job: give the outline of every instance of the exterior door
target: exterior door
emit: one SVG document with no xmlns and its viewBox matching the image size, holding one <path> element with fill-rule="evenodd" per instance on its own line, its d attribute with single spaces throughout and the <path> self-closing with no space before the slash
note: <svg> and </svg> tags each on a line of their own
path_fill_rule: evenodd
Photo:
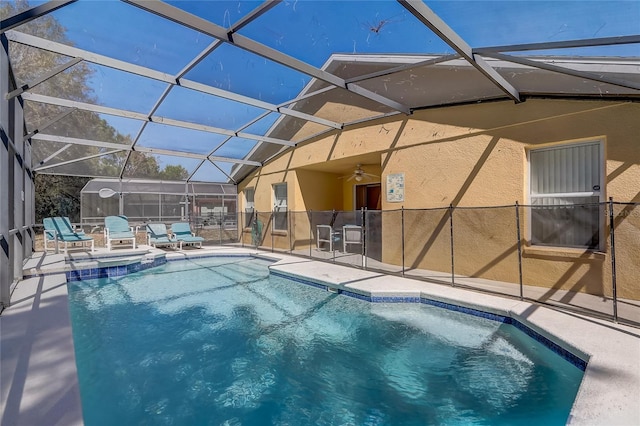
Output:
<svg viewBox="0 0 640 426">
<path fill-rule="evenodd" d="M 381 185 L 378 183 L 374 184 L 358 185 L 355 188 L 355 210 L 360 210 L 365 207 L 368 210 L 381 210 Z"/>
</svg>

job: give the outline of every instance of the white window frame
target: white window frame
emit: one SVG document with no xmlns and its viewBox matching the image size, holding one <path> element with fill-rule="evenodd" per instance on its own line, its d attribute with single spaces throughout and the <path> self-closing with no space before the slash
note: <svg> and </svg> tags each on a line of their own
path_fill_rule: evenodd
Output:
<svg viewBox="0 0 640 426">
<path fill-rule="evenodd" d="M 274 217 L 272 223 L 272 229 L 275 231 L 288 231 L 288 187 L 286 182 L 282 183 L 272 184 L 273 213 Z M 285 203 L 283 207 L 282 200 L 279 201 L 276 195 L 277 187 L 283 187 L 284 185 L 286 197 L 284 200 Z M 285 218 L 286 216 L 287 220 L 285 220 L 284 227 L 277 227 L 279 221 L 275 217 L 276 214 L 281 213 L 284 207 Z"/>
<path fill-rule="evenodd" d="M 606 168 L 605 145 L 604 139 L 592 139 L 586 140 L 561 143 L 527 149 L 527 188 L 526 199 L 529 206 L 528 215 L 527 238 L 531 245 L 535 247 L 555 247 L 564 249 L 569 248 L 577 248 L 573 246 L 553 246 L 533 244 L 532 240 L 533 228 L 531 207 L 535 198 L 554 198 L 587 197 L 598 196 L 598 202 L 602 204 L 606 199 Z M 537 194 L 531 194 L 531 153 L 536 151 L 557 149 L 582 145 L 592 145 L 599 144 L 600 168 L 600 174 L 599 191 L 578 192 L 564 193 Z M 601 209 L 599 225 L 598 248 L 593 248 L 589 249 L 585 245 L 584 249 L 593 250 L 604 251 L 605 247 L 605 232 L 606 214 L 603 214 L 605 209 Z"/>
<path fill-rule="evenodd" d="M 255 213 L 255 187 L 248 187 L 243 190 L 244 200 L 244 221 L 245 219 L 244 227 L 247 228 L 251 226 L 251 222 L 254 217 Z M 252 195 L 252 199 L 250 202 L 248 195 L 250 192 Z M 252 208 L 251 212 L 248 212 L 249 208 Z"/>
</svg>

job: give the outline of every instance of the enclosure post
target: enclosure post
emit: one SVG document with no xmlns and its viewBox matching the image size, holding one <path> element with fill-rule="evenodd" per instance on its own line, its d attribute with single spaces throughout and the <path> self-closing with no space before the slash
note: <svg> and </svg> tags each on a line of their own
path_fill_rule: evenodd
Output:
<svg viewBox="0 0 640 426">
<path fill-rule="evenodd" d="M 516 222 L 517 240 L 518 263 L 519 271 L 519 282 L 520 300 L 523 300 L 523 285 L 522 262 L 522 258 L 521 239 L 520 224 L 519 205 L 517 200 L 515 203 Z"/>
<path fill-rule="evenodd" d="M 309 210 L 309 257 L 312 258 L 312 244 L 313 238 L 312 219 L 313 211 L 311 210 Z"/>
<path fill-rule="evenodd" d="M 615 223 L 613 205 L 613 198 L 609 196 L 609 208 L 610 230 L 611 258 L 612 289 L 613 305 L 613 320 L 616 324 L 618 322 L 617 303 L 617 294 L 616 271 L 615 241 Z"/>
<path fill-rule="evenodd" d="M 223 212 L 220 212 L 219 231 L 219 245 L 222 246 L 222 235 L 224 228 L 224 217 Z"/>
<path fill-rule="evenodd" d="M 401 211 L 401 241 L 402 263 L 402 271 L 401 273 L 404 278 L 405 272 L 405 245 L 404 230 L 405 232 L 404 224 L 405 226 L 404 219 L 404 206 L 402 206 Z"/>
<path fill-rule="evenodd" d="M 288 210 L 287 212 L 288 218 L 288 227 L 289 245 L 289 249 L 290 247 L 289 253 L 292 253 L 292 212 Z"/>
<path fill-rule="evenodd" d="M 366 271 L 366 214 L 365 209 L 363 206 L 361 209 L 362 228 L 361 237 L 362 241 L 361 246 L 361 265 Z"/>
<path fill-rule="evenodd" d="M 329 237 L 330 241 L 329 245 L 331 249 L 332 253 L 332 260 L 335 264 L 335 251 L 334 242 L 333 227 L 335 220 L 336 216 L 336 212 L 335 209 L 332 209 L 332 217 L 330 229 L 330 235 Z"/>
<path fill-rule="evenodd" d="M 271 214 L 271 217 L 269 223 L 270 223 L 271 243 L 271 251 L 273 254 L 274 250 L 274 229 L 275 213 L 275 209 L 274 209 Z"/>
<path fill-rule="evenodd" d="M 119 214 L 121 217 L 124 213 L 124 207 L 123 192 L 122 181 L 120 178 L 119 183 L 119 195 L 118 193 L 119 199 Z"/>
<path fill-rule="evenodd" d="M 454 243 L 453 220 L 453 206 L 451 202 L 449 207 L 450 225 L 450 248 L 451 254 L 450 252 L 451 258 L 451 275 L 452 281 L 451 285 L 455 287 L 455 278 L 454 255 Z"/>
<path fill-rule="evenodd" d="M 240 219 L 237 223 L 241 224 L 240 225 L 239 234 L 241 245 L 242 248 L 244 248 L 244 216 L 243 212 L 239 212 L 238 214 L 240 215 Z"/>
</svg>

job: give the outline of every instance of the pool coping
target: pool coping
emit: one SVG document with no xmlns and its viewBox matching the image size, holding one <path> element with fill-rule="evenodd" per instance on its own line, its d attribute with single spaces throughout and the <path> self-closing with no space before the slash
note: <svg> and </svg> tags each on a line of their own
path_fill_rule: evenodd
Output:
<svg viewBox="0 0 640 426">
<path fill-rule="evenodd" d="M 430 301 L 510 318 L 588 362 L 582 382 L 568 420 L 568 424 L 621 425 L 640 424 L 640 404 L 636 401 L 640 391 L 640 330 L 634 328 L 513 299 L 480 293 L 464 289 L 394 276 L 282 254 L 228 247 L 184 252 L 163 252 L 167 261 L 216 256 L 252 256 L 272 261 L 269 269 L 275 274 L 281 274 L 327 287 L 346 296 L 360 297 L 373 301 L 392 303 Z M 0 317 L 0 326 L 7 330 L 16 327 L 9 336 L 3 332 L 2 371 L 3 379 L 1 405 L 5 407 L 0 424 L 38 424 L 37 418 L 50 424 L 83 425 L 68 307 L 67 278 L 61 270 L 47 274 L 36 275 L 21 282 L 14 291 L 11 305 Z M 46 343 L 52 333 L 56 333 L 57 351 L 65 356 L 57 358 L 55 381 L 40 367 L 50 361 L 53 354 Z M 45 307 L 56 307 L 56 312 L 43 312 Z M 11 348 L 4 344 L 7 337 L 11 338 Z M 19 404 L 10 409 L 6 402 Z M 52 303 L 63 298 L 67 303 Z M 46 383 L 47 393 L 40 388 Z"/>
<path fill-rule="evenodd" d="M 446 302 L 425 297 L 423 293 L 398 295 L 395 291 L 392 295 L 378 295 L 372 294 L 365 290 L 350 291 L 337 285 L 333 286 L 323 282 L 280 271 L 276 268 L 270 268 L 271 275 L 286 278 L 327 291 L 372 303 L 401 303 L 424 304 L 462 313 L 514 326 L 564 359 L 579 369 L 584 372 L 587 366 L 589 356 L 574 348 L 568 349 L 569 344 L 565 342 L 558 342 L 554 339 L 539 333 L 506 313 L 490 312 L 469 307 L 456 303 Z"/>
</svg>

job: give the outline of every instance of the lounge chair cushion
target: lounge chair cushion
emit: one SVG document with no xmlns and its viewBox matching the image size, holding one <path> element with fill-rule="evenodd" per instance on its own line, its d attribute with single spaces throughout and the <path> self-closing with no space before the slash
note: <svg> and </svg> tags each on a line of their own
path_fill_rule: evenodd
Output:
<svg viewBox="0 0 640 426">
<path fill-rule="evenodd" d="M 171 226 L 171 231 L 174 236 L 177 240 L 187 244 L 197 243 L 201 245 L 204 240 L 202 237 L 194 236 L 191 230 L 189 223 L 182 222 L 178 223 L 173 223 Z"/>
<path fill-rule="evenodd" d="M 169 237 L 167 229 L 165 224 L 159 223 L 151 223 L 146 225 L 146 229 L 148 236 L 148 243 L 155 246 L 158 245 L 163 245 L 176 244 L 177 240 L 173 237 Z"/>
<path fill-rule="evenodd" d="M 77 236 L 87 236 L 83 231 L 75 231 L 67 217 L 51 217 L 49 218 L 44 218 L 43 220 L 44 230 L 46 238 L 50 240 L 54 240 L 57 236 L 59 240 L 63 238 L 62 237 L 67 235 L 72 237 Z M 86 238 L 91 239 L 91 236 Z"/>
<path fill-rule="evenodd" d="M 136 237 L 129 225 L 128 220 L 126 216 L 106 216 L 105 221 L 104 236 L 106 245 L 108 250 L 111 251 L 111 242 L 121 240 L 130 240 L 134 250 L 136 247 Z"/>
<path fill-rule="evenodd" d="M 80 230 L 75 230 L 71 223 L 70 219 L 67 217 L 52 217 L 54 224 L 59 234 L 66 234 L 85 235 L 84 231 Z"/>
<path fill-rule="evenodd" d="M 56 241 L 59 243 L 64 243 L 65 253 L 69 243 L 83 243 L 83 248 L 85 242 L 91 242 L 91 250 L 94 250 L 93 238 L 81 231 L 75 232 L 68 218 L 57 217 L 43 218 L 45 242 L 45 252 L 47 249 L 47 241 L 51 242 L 52 241 L 57 245 Z M 58 247 L 55 247 L 56 252 L 58 252 Z"/>
<path fill-rule="evenodd" d="M 129 225 L 128 220 L 125 216 L 107 216 L 105 219 L 105 230 L 107 230 L 109 238 L 113 240 L 118 239 L 135 238 L 135 236 L 131 229 Z"/>
</svg>

